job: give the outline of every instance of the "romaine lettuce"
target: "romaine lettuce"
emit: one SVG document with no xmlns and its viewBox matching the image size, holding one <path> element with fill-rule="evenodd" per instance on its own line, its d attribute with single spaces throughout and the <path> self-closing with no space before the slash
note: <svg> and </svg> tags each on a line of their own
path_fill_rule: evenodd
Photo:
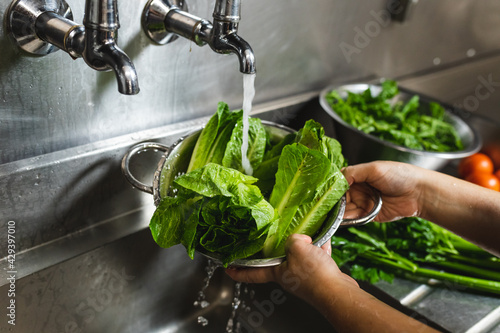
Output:
<svg viewBox="0 0 500 333">
<path fill-rule="evenodd" d="M 172 187 L 176 197 L 163 197 L 150 222 L 150 227 L 154 240 L 163 248 L 183 243 L 192 259 L 196 250 L 215 253 L 225 266 L 237 259 L 247 258 L 262 251 L 261 257 L 280 256 L 284 254 L 284 243 L 291 233 L 303 233 L 313 236 L 321 226 L 328 213 L 347 190 L 348 185 L 340 170 L 345 164 L 340 145 L 337 141 L 324 135 L 324 128 L 318 123 L 310 119 L 299 132 L 287 135 L 279 143 L 270 144 L 267 132 L 259 119 L 250 118 L 248 157 L 255 172 L 253 177 L 244 174 L 241 164 L 242 111 L 231 112 L 225 103 L 220 103 L 217 111 L 201 132 L 192 154 L 188 171 L 173 181 Z"/>
<path fill-rule="evenodd" d="M 297 142 L 284 147 L 280 157 L 276 181 L 270 197 L 270 202 L 277 210 L 280 215 L 279 223 L 275 233 L 266 242 L 263 249 L 265 257 L 272 257 L 284 254 L 284 244 L 289 235 L 293 233 L 304 233 L 312 236 L 321 226 L 328 213 L 348 189 L 348 184 L 339 169 L 344 166 L 345 162 L 340 150 L 340 144 L 335 140 L 324 135 L 324 128 L 318 123 L 310 119 L 299 132 L 295 140 Z"/>
<path fill-rule="evenodd" d="M 194 170 L 211 162 L 221 164 L 227 144 L 230 139 L 235 124 L 242 116 L 242 110 L 232 112 L 226 103 L 219 102 L 217 111 L 211 118 L 203 129 L 195 145 L 187 172 Z"/>
<path fill-rule="evenodd" d="M 181 176 L 174 181 L 174 186 L 177 190 L 177 198 L 168 197 L 163 199 L 153 215 L 150 226 L 155 241 L 162 247 L 168 247 L 183 243 L 192 259 L 194 254 L 194 250 L 198 245 L 210 252 L 217 252 L 225 265 L 236 259 L 248 257 L 260 251 L 267 237 L 269 229 L 278 216 L 272 206 L 265 200 L 257 186 L 253 185 L 258 179 L 243 174 L 236 170 L 213 163 L 209 164 Z"/>
<path fill-rule="evenodd" d="M 249 118 L 249 138 L 247 155 L 249 159 L 251 167 L 255 170 L 261 163 L 263 159 L 266 147 L 267 137 L 265 128 L 263 127 L 259 118 Z M 227 144 L 222 163 L 223 166 L 230 167 L 244 173 L 244 169 L 242 165 L 242 152 L 241 150 L 243 134 L 243 124 L 242 120 L 238 120 L 232 132 L 231 139 Z"/>
</svg>

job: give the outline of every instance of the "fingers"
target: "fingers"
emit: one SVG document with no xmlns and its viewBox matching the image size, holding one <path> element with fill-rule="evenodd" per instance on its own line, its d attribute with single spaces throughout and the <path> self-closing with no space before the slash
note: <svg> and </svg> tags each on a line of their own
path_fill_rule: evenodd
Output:
<svg viewBox="0 0 500 333">
<path fill-rule="evenodd" d="M 376 162 L 363 163 L 349 166 L 345 167 L 342 171 L 344 175 L 350 186 L 356 183 L 367 183 L 373 186 L 377 181 L 381 178 L 392 168 L 396 165 L 401 163 L 396 162 L 384 161 L 374 161 Z"/>
<path fill-rule="evenodd" d="M 321 246 L 321 250 L 322 249 L 330 256 L 331 256 L 332 250 L 331 240 L 329 238 L 325 244 Z"/>
<path fill-rule="evenodd" d="M 333 261 L 331 257 L 331 242 L 329 241 L 324 244 L 321 248 L 314 245 L 312 243 L 311 237 L 298 234 L 292 234 L 288 239 L 285 245 L 286 256 L 287 260 L 286 263 L 287 264 L 286 268 L 292 272 L 301 275 L 301 271 L 307 271 L 309 274 L 326 265 Z"/>
<path fill-rule="evenodd" d="M 371 164 L 367 163 L 353 165 L 345 167 L 342 171 L 347 181 L 350 186 L 355 183 L 360 183 L 367 182 L 370 175 L 369 169 Z"/>
<path fill-rule="evenodd" d="M 286 262 L 278 266 L 259 268 L 229 268 L 225 271 L 233 280 L 248 283 L 255 283 L 278 282 L 279 276 L 287 266 Z M 303 257 L 308 251 L 307 247 L 312 246 L 312 240 L 309 236 L 301 234 L 292 234 L 287 240 L 285 247 L 285 251 L 287 255 L 287 259 L 298 257 Z M 327 245 L 325 245 L 325 250 L 327 250 Z M 330 246 L 330 254 L 331 252 L 331 244 Z"/>
<path fill-rule="evenodd" d="M 312 239 L 310 236 L 302 234 L 293 234 L 288 237 L 288 238 L 285 244 L 285 251 L 288 255 L 286 256 L 298 254 L 297 253 L 302 251 L 308 246 L 312 244 Z"/>
</svg>

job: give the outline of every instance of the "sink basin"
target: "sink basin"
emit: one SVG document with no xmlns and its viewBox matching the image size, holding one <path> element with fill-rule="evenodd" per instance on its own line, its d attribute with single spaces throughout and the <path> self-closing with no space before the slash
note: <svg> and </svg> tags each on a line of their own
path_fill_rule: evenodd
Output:
<svg viewBox="0 0 500 333">
<path fill-rule="evenodd" d="M 224 332 L 232 309 L 231 305 L 235 283 L 220 269 L 216 270 L 205 293 L 210 306 L 203 308 L 193 306 L 205 282 L 207 262 L 205 258 L 198 256 L 191 261 L 182 245 L 166 249 L 159 248 L 153 240 L 148 229 L 144 229 L 86 253 L 18 280 L 16 284 L 16 332 L 162 332 Z M 245 305 L 240 307 L 238 314 L 242 322 L 241 332 L 331 332 L 331 327 L 326 320 L 307 304 L 285 292 L 276 285 L 243 285 L 241 289 L 241 298 Z M 208 325 L 204 327 L 197 322 L 200 315 L 208 321 Z M 8 284 L 0 292 L 7 295 Z M 5 327 L 4 320 L 1 325 Z"/>
<path fill-rule="evenodd" d="M 0 212 L 4 212 L 10 229 L 15 231 L 15 258 L 11 270 L 15 269 L 15 283 L 11 285 L 8 256 L 0 259 L 0 308 L 16 317 L 0 321 L 0 332 L 78 333 L 83 332 L 127 333 L 224 332 L 231 316 L 235 283 L 220 269 L 216 270 L 205 293 L 208 307 L 194 306 L 205 283 L 207 259 L 199 255 L 191 261 L 182 245 L 162 250 L 152 239 L 148 224 L 154 210 L 153 197 L 131 187 L 120 172 L 121 158 L 130 147 L 142 141 L 155 141 L 169 146 L 180 137 L 204 124 L 209 118 L 200 118 L 177 124 L 168 125 L 75 148 L 49 154 L 0 166 Z M 285 292 L 276 284 L 242 285 L 240 289 L 241 303 L 236 315 L 241 325 L 240 332 L 332 332 L 332 327 L 315 309 L 299 299 Z M 265 120 L 281 123 L 292 128 L 300 128 L 306 120 L 312 118 L 324 124 L 328 123 L 328 116 L 321 110 L 315 95 L 306 94 L 256 109 L 254 114 Z M 149 152 L 132 162 L 133 173 L 147 184 L 152 182 L 152 174 L 162 154 Z M 406 312 L 399 302 L 371 286 L 365 286 L 367 290 L 394 307 Z M 0 252 L 6 254 L 8 243 L 0 242 Z M 7 234 L 7 223 L 3 223 L 0 228 Z M 5 310 L 13 300 L 15 304 L 14 309 Z M 412 309 L 407 315 L 419 317 Z M 15 319 L 15 327 L 8 323 Z M 303 108 L 308 112 L 299 112 Z"/>
<path fill-rule="evenodd" d="M 131 332 L 224 332 L 231 315 L 235 284 L 220 268 L 216 271 L 206 291 L 206 300 L 210 305 L 204 308 L 193 306 L 205 282 L 207 261 L 202 255 L 191 260 L 182 246 L 165 249 L 158 247 L 152 238 L 148 226 L 154 207 L 152 196 L 133 189 L 121 174 L 120 167 L 121 158 L 129 147 L 140 141 L 155 141 L 169 145 L 186 133 L 204 124 L 208 119 L 200 118 L 177 124 L 168 125 L 112 139 L 0 166 L 0 187 L 6 189 L 0 195 L 0 211 L 8 213 L 9 223 L 15 226 L 15 284 L 10 284 L 7 257 L 0 258 L 0 302 L 0 306 L 5 310 L 14 300 L 16 309 L 8 310 L 14 316 L 15 326 L 10 325 L 7 320 L 0 321 L 0 331 L 57 333 L 94 332 L 118 333 Z M 326 320 L 307 304 L 280 289 L 276 284 L 241 286 L 241 305 L 236 315 L 241 318 L 241 332 L 303 332 L 308 331 L 331 332 L 331 327 Z M 256 111 L 262 119 L 275 120 L 283 115 L 290 117 L 299 109 L 298 98 Z M 147 183 L 161 155 L 153 153 L 134 162 L 134 173 Z M 0 242 L 1 253 L 7 253 L 7 242 Z M 300 99 L 302 104 L 311 99 L 308 95 Z M 16 295 L 8 296 L 13 287 Z M 209 322 L 205 327 L 198 320 Z"/>
</svg>

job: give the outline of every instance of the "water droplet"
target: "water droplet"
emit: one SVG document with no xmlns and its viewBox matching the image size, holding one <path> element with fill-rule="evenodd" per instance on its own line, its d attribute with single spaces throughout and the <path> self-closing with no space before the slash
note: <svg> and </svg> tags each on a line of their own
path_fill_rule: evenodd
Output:
<svg viewBox="0 0 500 333">
<path fill-rule="evenodd" d="M 216 269 L 220 266 L 210 260 L 205 268 L 207 275 L 204 280 L 204 284 L 201 289 L 198 293 L 198 299 L 192 304 L 196 307 L 205 308 L 211 304 L 206 300 L 205 292 L 208 287 Z M 198 319 L 198 323 L 204 326 L 208 325 L 208 320 L 201 316 Z"/>
<path fill-rule="evenodd" d="M 241 291 L 241 287 L 242 283 L 240 282 L 236 282 L 235 285 L 233 298 L 231 315 L 226 326 L 226 333 L 229 333 L 238 332 L 238 326 L 237 324 L 236 331 L 233 331 L 233 328 L 235 320 L 237 316 L 237 311 L 240 306 L 242 302 L 240 298 Z"/>
<path fill-rule="evenodd" d="M 198 320 L 198 324 L 200 324 L 202 326 L 206 326 L 208 325 L 208 321 L 205 317 L 201 316 L 199 316 L 197 320 Z"/>
</svg>

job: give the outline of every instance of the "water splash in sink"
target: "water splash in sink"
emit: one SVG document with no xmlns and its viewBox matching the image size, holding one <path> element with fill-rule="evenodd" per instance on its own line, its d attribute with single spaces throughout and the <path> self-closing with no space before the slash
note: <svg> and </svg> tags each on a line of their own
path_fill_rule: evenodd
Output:
<svg viewBox="0 0 500 333">
<path fill-rule="evenodd" d="M 255 293 L 252 289 L 248 289 L 248 285 L 239 282 L 234 283 L 233 295 L 231 305 L 231 313 L 226 325 L 225 333 L 237 333 L 241 332 L 241 324 L 236 320 L 240 311 L 247 312 L 251 311 L 251 307 L 244 302 L 242 295 L 242 293 L 253 299 Z M 207 276 L 204 278 L 202 287 L 198 294 L 197 300 L 193 304 L 196 308 L 203 309 L 208 307 L 212 304 L 206 300 L 206 292 L 217 268 L 221 266 L 209 260 L 205 269 Z M 208 319 L 201 315 L 197 317 L 197 323 L 205 328 L 209 323 Z"/>
<path fill-rule="evenodd" d="M 204 284 L 201 289 L 198 293 L 198 298 L 193 304 L 194 306 L 202 309 L 206 308 L 211 304 L 206 300 L 206 296 L 205 292 L 208 287 L 216 269 L 220 266 L 213 262 L 214 261 L 209 260 L 207 265 L 205 268 L 207 275 L 204 280 Z M 202 316 L 198 316 L 198 323 L 203 326 L 208 326 L 208 320 Z"/>
<path fill-rule="evenodd" d="M 204 327 L 205 326 L 209 325 L 208 324 L 208 320 L 205 317 L 201 316 L 199 316 L 198 319 L 198 324 L 199 324 Z"/>
<path fill-rule="evenodd" d="M 240 296 L 241 290 L 241 282 L 237 282 L 235 283 L 234 294 L 232 304 L 232 308 L 231 315 L 228 321 L 226 328 L 226 333 L 236 333 L 240 331 L 240 326 L 236 319 L 237 312 L 240 306 L 241 302 Z M 236 325 L 235 330 L 233 330 L 233 329 L 235 325 L 236 322 Z"/>
</svg>

